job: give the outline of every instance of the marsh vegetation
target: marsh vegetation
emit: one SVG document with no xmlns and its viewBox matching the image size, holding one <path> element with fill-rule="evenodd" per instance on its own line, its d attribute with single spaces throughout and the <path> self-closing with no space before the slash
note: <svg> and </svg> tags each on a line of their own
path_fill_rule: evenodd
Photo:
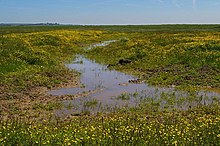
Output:
<svg viewBox="0 0 220 146">
<path fill-rule="evenodd" d="M 218 25 L 164 25 L 160 26 L 61 26 L 27 27 L 23 26 L 15 27 L 1 27 L 0 38 L 0 145 L 220 145 L 220 119 L 219 108 L 220 96 L 219 92 L 220 86 L 220 30 Z M 86 91 L 88 85 L 79 78 L 84 74 L 78 70 L 69 69 L 67 65 L 77 58 L 77 53 L 106 67 L 104 70 L 117 71 L 130 75 L 136 78 L 126 79 L 127 82 L 117 83 L 116 88 L 128 87 L 136 84 L 140 86 L 144 84 L 148 87 L 154 89 L 154 94 L 150 95 L 144 90 L 135 90 L 131 92 L 123 92 L 111 97 L 116 103 L 126 103 L 122 106 L 112 106 L 101 103 L 108 95 L 100 94 L 99 98 L 93 98 L 87 100 L 90 96 L 95 97 L 99 91 L 103 91 L 104 86 L 102 83 Z M 53 95 L 49 93 L 62 89 L 74 89 L 84 90 L 70 94 Z M 105 45 L 94 45 L 108 40 L 117 40 L 109 42 Z M 81 65 L 85 64 L 86 60 L 80 59 L 76 64 Z M 170 92 L 163 92 L 159 89 L 169 89 Z M 120 63 L 120 60 L 127 60 L 128 63 Z M 132 100 L 132 107 L 127 103 Z M 108 93 L 116 93 L 114 89 Z M 120 77 L 114 79 L 120 81 Z"/>
</svg>

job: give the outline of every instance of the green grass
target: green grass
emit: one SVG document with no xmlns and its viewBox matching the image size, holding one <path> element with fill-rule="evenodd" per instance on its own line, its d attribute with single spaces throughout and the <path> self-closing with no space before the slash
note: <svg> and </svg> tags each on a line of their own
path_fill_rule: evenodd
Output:
<svg viewBox="0 0 220 146">
<path fill-rule="evenodd" d="M 0 144 L 3 145 L 201 145 L 220 145 L 220 135 L 219 130 L 220 122 L 219 108 L 215 106 L 211 107 L 204 107 L 202 106 L 197 108 L 184 111 L 176 111 L 168 112 L 164 111 L 156 112 L 147 108 L 127 109 L 106 115 L 84 116 L 64 120 L 45 120 L 39 123 L 18 119 L 13 119 L 6 122 L 1 120 L 0 125 Z"/>
<path fill-rule="evenodd" d="M 127 34 L 126 39 L 122 39 L 106 47 L 98 47 L 94 49 L 90 50 L 84 53 L 89 57 L 96 60 L 100 63 L 111 64 L 111 68 L 126 72 L 132 73 L 139 76 L 144 79 L 149 83 L 155 85 L 159 85 L 166 86 L 170 85 L 185 86 L 196 86 L 205 87 L 209 86 L 211 87 L 220 88 L 219 76 L 220 68 L 220 47 L 219 43 L 220 41 L 218 36 L 220 35 L 218 32 L 172 32 L 136 32 Z M 130 64 L 121 65 L 118 63 L 120 59 L 128 59 L 133 62 Z"/>
<path fill-rule="evenodd" d="M 171 31 L 178 32 L 197 32 L 206 31 L 210 32 L 211 31 L 216 32 L 220 31 L 220 25 L 218 24 L 204 25 L 191 25 L 187 24 L 171 25 L 167 24 L 169 25 L 111 25 L 95 26 L 89 25 L 85 26 L 75 25 L 70 25 L 50 26 L 0 26 L 0 34 L 20 33 L 40 32 L 58 30 L 102 30 L 118 32 L 162 32 L 173 32 Z"/>
<path fill-rule="evenodd" d="M 66 68 L 63 63 L 72 59 L 75 54 L 83 54 L 90 58 L 95 59 L 98 63 L 111 64 L 111 68 L 136 75 L 151 84 L 161 86 L 169 86 L 174 85 L 184 87 L 189 91 L 194 91 L 194 87 L 207 87 L 220 88 L 220 52 L 219 25 L 151 25 L 147 26 L 0 26 L 0 119 L 0 145 L 220 145 L 220 132 L 219 97 L 213 98 L 213 104 L 205 106 L 201 104 L 202 99 L 195 95 L 195 92 L 191 92 L 187 98 L 183 97 L 176 97 L 175 94 L 163 94 L 159 100 L 156 96 L 147 100 L 134 108 L 124 108 L 115 110 L 111 113 L 97 113 L 97 115 L 92 115 L 88 110 L 78 116 L 71 116 L 64 118 L 55 116 L 53 111 L 63 107 L 61 103 L 63 99 L 69 99 L 68 96 L 62 97 L 54 97 L 45 95 L 34 90 L 43 88 L 50 89 L 78 79 L 79 74 Z M 83 50 L 84 47 L 106 40 L 119 40 L 105 47 L 98 47 L 88 51 Z M 97 100 L 92 100 L 84 103 L 85 108 L 92 108 L 99 105 Z M 117 98 L 126 101 L 132 97 L 139 97 L 138 92 L 131 95 L 127 94 L 123 94 Z M 174 107 L 185 103 L 186 101 L 190 105 L 185 109 L 180 110 Z M 117 62 L 121 59 L 129 59 L 133 63 L 121 65 Z M 162 106 L 160 101 L 166 101 L 166 105 Z M 196 101 L 196 106 L 190 106 Z M 73 105 L 69 105 L 70 110 Z"/>
<path fill-rule="evenodd" d="M 49 88 L 54 87 L 60 84 L 66 83 L 68 78 L 77 74 L 73 72 L 64 67 L 64 62 L 73 59 L 74 55 L 81 52 L 83 47 L 87 46 L 92 43 L 102 41 L 104 36 L 110 39 L 113 35 L 105 32 L 97 31 L 84 31 L 86 30 L 78 31 L 64 30 L 44 31 L 44 29 L 50 30 L 50 27 L 43 28 L 39 27 L 30 27 L 34 29 L 40 29 L 38 32 L 29 32 L 29 27 L 17 27 L 24 31 L 18 33 L 13 27 L 8 29 L 12 29 L 11 32 L 12 33 L 4 34 L 0 37 L 0 49 L 1 47 L 0 54 L 0 78 L 1 76 L 0 85 L 5 88 L 1 88 L 0 90 L 5 89 L 4 93 L 8 92 L 15 93 L 19 92 L 28 91 L 32 88 L 41 86 Z M 117 34 L 114 35 L 118 38 Z M 74 80 L 77 78 L 71 78 Z"/>
</svg>

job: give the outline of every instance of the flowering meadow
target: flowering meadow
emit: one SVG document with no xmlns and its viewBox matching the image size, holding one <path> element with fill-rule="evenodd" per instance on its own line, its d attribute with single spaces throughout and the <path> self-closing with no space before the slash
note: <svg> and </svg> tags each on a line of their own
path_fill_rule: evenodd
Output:
<svg viewBox="0 0 220 146">
<path fill-rule="evenodd" d="M 220 110 L 219 108 L 220 96 L 213 97 L 212 99 L 207 99 L 207 103 L 203 100 L 202 96 L 196 95 L 197 91 L 204 90 L 208 92 L 212 91 L 219 95 L 220 89 L 220 27 L 216 25 L 165 25 L 163 26 L 54 26 L 14 26 L 8 27 L 1 26 L 0 35 L 0 145 L 6 146 L 11 145 L 129 145 L 195 145 L 204 146 L 211 145 L 215 146 L 220 145 Z M 125 73 L 134 75 L 151 86 L 171 88 L 175 88 L 179 90 L 194 93 L 183 98 L 175 96 L 177 94 L 170 94 L 164 95 L 160 101 L 166 101 L 167 105 L 162 108 L 160 103 L 153 98 L 150 102 L 144 102 L 134 107 L 117 108 L 111 112 L 99 112 L 93 113 L 88 111 L 87 113 L 71 114 L 67 116 L 56 116 L 54 112 L 63 108 L 62 101 L 87 95 L 75 95 L 57 96 L 49 95 L 48 91 L 65 87 L 83 87 L 80 82 L 80 73 L 66 68 L 65 63 L 72 61 L 78 53 L 99 63 L 107 65 L 110 69 L 114 69 Z M 98 46 L 90 50 L 86 49 L 90 45 L 111 40 L 115 40 L 107 46 Z M 181 102 L 188 106 L 182 109 L 176 107 Z M 126 100 L 130 98 L 128 94 L 117 97 Z M 120 60 L 127 60 L 127 63 L 120 63 Z M 99 101 L 93 101 L 95 104 Z"/>
<path fill-rule="evenodd" d="M 88 116 L 72 117 L 71 119 L 51 121 L 47 119 L 40 122 L 35 122 L 22 119 L 13 119 L 6 121 L 2 121 L 0 124 L 0 141 L 1 145 L 220 145 L 220 121 L 219 108 L 213 107 L 200 107 L 186 111 L 172 111 L 168 112 L 164 111 L 150 111 L 149 109 L 143 108 L 132 110 L 127 108 L 126 110 L 108 114 L 101 114 Z"/>
</svg>

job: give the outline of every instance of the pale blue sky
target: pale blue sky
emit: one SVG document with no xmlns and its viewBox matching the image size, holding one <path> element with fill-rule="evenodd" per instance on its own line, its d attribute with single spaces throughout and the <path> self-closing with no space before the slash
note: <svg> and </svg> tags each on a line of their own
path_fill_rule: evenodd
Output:
<svg viewBox="0 0 220 146">
<path fill-rule="evenodd" d="M 0 0 L 0 23 L 29 23 L 50 22 L 54 22 L 68 24 L 140 24 L 183 23 L 220 23 L 220 0 Z"/>
</svg>

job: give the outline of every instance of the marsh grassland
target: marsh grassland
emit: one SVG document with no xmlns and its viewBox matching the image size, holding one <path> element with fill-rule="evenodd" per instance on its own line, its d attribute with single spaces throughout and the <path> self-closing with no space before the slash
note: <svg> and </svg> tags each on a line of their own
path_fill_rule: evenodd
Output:
<svg viewBox="0 0 220 146">
<path fill-rule="evenodd" d="M 0 145 L 220 145 L 220 115 L 219 110 L 220 92 L 220 25 L 162 25 L 160 26 L 22 26 L 0 27 Z M 160 97 L 147 97 L 135 106 L 118 108 L 111 107 L 111 112 L 100 112 L 84 111 L 66 116 L 57 116 L 54 112 L 64 108 L 63 101 L 88 96 L 91 92 L 85 92 L 77 94 L 55 96 L 48 93 L 49 91 L 64 88 L 87 88 L 80 81 L 81 73 L 67 68 L 65 64 L 72 61 L 77 54 L 82 55 L 101 64 L 107 65 L 109 69 L 115 70 L 136 76 L 141 81 L 153 87 L 166 88 L 174 88 L 187 94 L 182 97 L 168 93 L 162 93 Z M 142 95 L 138 93 L 127 94 L 123 93 L 116 99 L 125 101 Z M 92 45 L 109 40 L 116 40 L 105 46 L 97 46 L 90 49 L 84 49 Z M 85 106 L 96 106 L 100 101 L 94 100 L 85 103 Z M 213 92 L 215 96 L 210 97 L 197 93 L 202 90 L 208 93 Z M 73 108 L 70 104 L 69 109 Z"/>
</svg>

